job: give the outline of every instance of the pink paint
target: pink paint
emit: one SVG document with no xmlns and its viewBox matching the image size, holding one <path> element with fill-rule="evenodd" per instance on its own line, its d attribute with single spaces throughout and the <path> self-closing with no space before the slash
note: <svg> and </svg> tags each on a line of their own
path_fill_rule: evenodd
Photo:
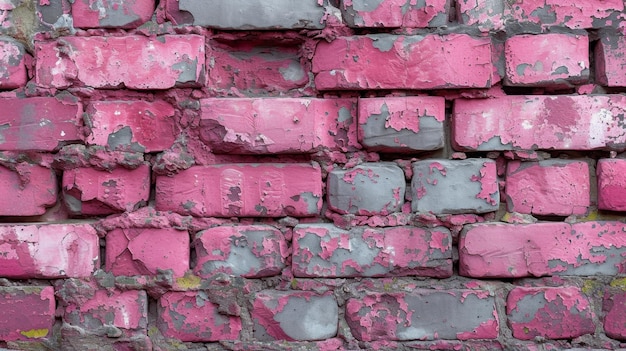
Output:
<svg viewBox="0 0 626 351">
<path fill-rule="evenodd" d="M 49 286 L 4 286 L 0 288 L 0 314 L 3 316 L 0 319 L 0 339 L 4 341 L 29 340 L 32 341 L 41 340 L 52 335 L 52 328 L 55 321 L 55 300 L 53 287 Z M 38 336 L 29 337 L 28 331 L 39 330 Z"/>
<path fill-rule="evenodd" d="M 0 41 L 0 62 L 2 63 L 0 66 L 0 89 L 13 89 L 21 87 L 25 85 L 28 79 L 25 61 L 26 61 L 25 50 L 22 44 L 16 41 L 4 39 Z"/>
<path fill-rule="evenodd" d="M 512 15 L 513 19 L 522 23 L 535 23 L 544 27 L 553 26 L 562 26 L 575 29 L 580 28 L 594 28 L 598 26 L 594 22 L 611 25 L 605 22 L 612 16 L 618 15 L 625 8 L 622 0 L 594 0 L 578 3 L 560 0 L 525 0 L 522 2 L 517 2 L 512 5 Z M 545 20 L 544 18 L 554 18 L 554 22 Z"/>
<path fill-rule="evenodd" d="M 342 37 L 329 42 L 319 42 L 312 62 L 316 88 L 320 90 L 350 89 L 354 90 L 371 89 L 422 89 L 445 88 L 487 88 L 491 85 L 490 80 L 492 71 L 490 42 L 482 39 L 476 39 L 464 34 L 452 34 L 444 36 L 435 35 L 419 36 L 399 36 L 389 35 Z"/>
<path fill-rule="evenodd" d="M 155 8 L 155 4 L 154 0 L 133 0 L 121 2 L 113 0 L 107 0 L 94 2 L 93 0 L 77 0 L 72 3 L 72 16 L 74 26 L 78 28 L 135 28 L 146 22 L 151 18 Z"/>
<path fill-rule="evenodd" d="M 437 0 L 429 2 L 420 7 L 414 0 L 409 3 L 405 0 L 384 0 L 386 1 L 372 2 L 360 1 L 356 2 L 350 1 L 343 1 L 343 5 L 341 8 L 344 19 L 350 27 L 361 28 L 396 28 L 400 27 L 409 28 L 414 28 L 435 27 L 447 21 L 447 13 L 449 9 L 449 3 L 445 0 Z M 376 7 L 362 7 L 361 2 L 370 5 L 376 3 L 380 4 Z"/>
<path fill-rule="evenodd" d="M 595 50 L 595 73 L 598 83 L 610 87 L 621 87 L 626 86 L 625 69 L 626 69 L 622 64 L 622 59 L 626 50 L 626 39 L 623 35 L 617 36 L 618 35 L 612 36 L 608 35 L 602 37 L 598 43 Z"/>
<path fill-rule="evenodd" d="M 597 163 L 596 170 L 597 180 L 598 204 L 598 208 L 602 210 L 619 211 L 626 211 L 626 160 L 620 159 L 600 159 Z"/>
<path fill-rule="evenodd" d="M 492 162 L 485 162 L 481 168 L 479 177 L 475 176 L 471 177 L 471 181 L 475 181 L 480 183 L 481 189 L 480 193 L 476 194 L 476 198 L 485 200 L 488 204 L 496 206 L 499 202 L 498 198 L 499 190 L 497 179 L 496 163 Z"/>
<path fill-rule="evenodd" d="M 5 216 L 28 216 L 41 215 L 45 213 L 47 208 L 54 206 L 57 202 L 57 181 L 55 173 L 52 169 L 32 164 L 24 163 L 14 164 L 12 169 L 0 165 L 0 191 L 3 195 L 0 204 L 0 215 Z"/>
<path fill-rule="evenodd" d="M 604 294 L 602 309 L 604 313 L 603 325 L 605 333 L 611 338 L 621 340 L 626 340 L 626 331 L 623 326 L 626 325 L 626 292 L 622 290 L 607 288 Z"/>
</svg>

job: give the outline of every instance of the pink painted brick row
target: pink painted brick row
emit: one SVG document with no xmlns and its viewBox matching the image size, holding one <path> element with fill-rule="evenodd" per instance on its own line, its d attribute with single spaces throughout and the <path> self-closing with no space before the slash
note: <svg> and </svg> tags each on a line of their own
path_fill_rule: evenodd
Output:
<svg viewBox="0 0 626 351">
<path fill-rule="evenodd" d="M 343 230 L 332 225 L 333 224 L 302 224 L 295 227 L 293 234 L 293 250 L 291 266 L 295 277 L 321 277 L 325 278 L 346 277 L 418 276 L 444 278 L 452 276 L 452 238 L 449 230 L 443 227 L 429 229 L 414 227 L 375 228 L 359 227 Z"/>
<path fill-rule="evenodd" d="M 553 339 L 572 339 L 587 334 L 595 333 L 595 325 L 593 319 L 594 314 L 588 298 L 578 287 L 568 286 L 562 287 L 517 287 L 510 291 L 506 303 L 509 327 L 511 328 L 515 338 L 525 340 L 532 340 L 538 337 Z"/>
<path fill-rule="evenodd" d="M 267 163 L 263 164 L 226 164 L 206 166 L 197 166 L 183 171 L 171 177 L 159 176 L 156 181 L 156 209 L 163 211 L 173 211 L 180 214 L 207 217 L 211 216 L 220 217 L 278 217 L 282 216 L 307 217 L 318 215 L 322 204 L 322 185 L 321 170 L 318 164 L 288 164 Z"/>
<path fill-rule="evenodd" d="M 457 150 L 471 151 L 553 149 L 557 150 L 624 150 L 626 146 L 626 134 L 621 120 L 626 112 L 626 97 L 614 94 L 607 95 L 561 96 L 505 96 L 488 99 L 455 99 L 452 121 L 453 126 L 452 141 Z"/>
<path fill-rule="evenodd" d="M 100 267 L 99 246 L 99 239 L 94 228 L 88 224 L 43 224 L 15 225 L 5 224 L 0 226 L 0 276 L 15 279 L 29 279 L 33 278 L 52 279 L 72 277 L 77 278 L 89 277 L 94 271 Z"/>
<path fill-rule="evenodd" d="M 28 79 L 25 61 L 26 53 L 24 46 L 19 42 L 9 38 L 0 38 L 0 90 L 20 88 L 25 85 Z"/>
<path fill-rule="evenodd" d="M 53 151 L 63 144 L 80 140 L 79 129 L 81 123 L 82 105 L 72 97 L 67 98 L 39 97 L 32 97 L 28 98 L 0 98 L 0 108 L 3 112 L 0 116 L 0 151 L 20 151 L 24 150 Z"/>
<path fill-rule="evenodd" d="M 353 150 L 358 146 L 356 134 L 356 99 L 272 98 L 214 98 L 201 100 L 200 138 L 215 152 L 248 154 L 309 153 L 322 149 L 340 150 L 344 151 Z"/>
<path fill-rule="evenodd" d="M 379 1 L 357 0 L 350 0 L 348 1 L 342 1 L 341 9 L 344 21 L 351 27 L 358 28 L 372 28 L 376 27 L 393 28 L 420 28 L 445 26 L 448 22 L 448 12 L 450 8 L 450 1 L 446 0 L 438 0 L 426 2 L 408 2 L 405 0 L 391 0 Z"/>
<path fill-rule="evenodd" d="M 28 340 L 39 340 L 48 337 L 52 334 L 52 330 L 55 319 L 55 300 L 53 287 L 49 286 L 4 286 L 0 288 L 0 340 L 5 341 Z"/>
<path fill-rule="evenodd" d="M 445 340 L 494 339 L 498 337 L 499 329 L 498 315 L 495 304 L 495 298 L 486 290 L 433 290 L 417 289 L 410 292 L 380 293 L 369 293 L 361 298 L 350 298 L 346 305 L 346 320 L 353 334 L 358 340 L 367 341 L 386 340 L 396 341 L 444 339 Z"/>
<path fill-rule="evenodd" d="M 374 34 L 362 36 L 340 37 L 330 42 L 319 41 L 312 62 L 316 88 L 322 90 L 400 89 L 480 88 L 487 88 L 491 86 L 492 70 L 491 44 L 489 40 L 462 34 L 411 36 L 384 34 Z"/>
<path fill-rule="evenodd" d="M 626 52 L 626 37 L 623 35 L 602 35 L 595 49 L 595 76 L 599 84 L 611 87 L 626 87 L 626 67 L 623 63 L 623 58 Z"/>
<path fill-rule="evenodd" d="M 621 211 L 626 211 L 626 160 L 622 159 L 599 159 L 596 166 L 597 186 L 597 191 L 598 209 L 602 210 Z"/>
<path fill-rule="evenodd" d="M 71 2 L 71 10 L 73 21 L 73 25 L 78 28 L 135 28 L 150 20 L 155 9 L 155 0 L 138 0 L 121 2 L 113 1 L 101 1 L 95 2 L 87 0 L 79 0 Z"/>
<path fill-rule="evenodd" d="M 36 73 L 36 83 L 42 87 L 63 89 L 75 86 L 86 86 L 94 88 L 116 88 L 123 87 L 142 90 L 151 89 L 167 89 L 180 86 L 201 87 L 205 82 L 205 40 L 201 35 L 164 35 L 153 38 L 135 35 L 119 37 L 65 37 L 52 41 L 35 41 Z M 97 47 L 97 55 L 93 54 Z"/>
<path fill-rule="evenodd" d="M 91 168 L 78 168 L 67 170 L 63 173 L 63 199 L 67 209 L 73 215 L 104 215 L 134 210 L 147 204 L 150 193 L 150 165 L 144 164 L 135 169 L 117 168 L 111 171 L 104 171 Z"/>
<path fill-rule="evenodd" d="M 626 228 L 626 224 L 619 222 L 584 222 L 573 224 L 558 222 L 545 222 L 525 225 L 517 224 L 491 223 L 468 225 L 462 230 L 459 241 L 459 274 L 476 278 L 514 278 L 534 276 L 565 275 L 608 275 L 623 274 L 626 270 L 626 244 L 623 239 Z"/>
<path fill-rule="evenodd" d="M 57 179 L 55 173 L 52 169 L 33 164 L 19 163 L 12 170 L 0 165 L 0 192 L 2 195 L 2 200 L 0 203 L 0 216 L 30 216 L 41 215 L 45 213 L 47 208 L 54 206 L 57 201 Z"/>
</svg>

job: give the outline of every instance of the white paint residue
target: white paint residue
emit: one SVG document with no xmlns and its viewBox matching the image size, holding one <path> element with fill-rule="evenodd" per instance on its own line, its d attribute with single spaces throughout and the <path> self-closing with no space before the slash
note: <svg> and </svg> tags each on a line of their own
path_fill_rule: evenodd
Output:
<svg viewBox="0 0 626 351">
<path fill-rule="evenodd" d="M 117 110 L 115 112 L 114 110 L 114 115 L 117 116 L 121 115 L 121 111 Z"/>
<path fill-rule="evenodd" d="M 594 147 L 600 147 L 605 145 L 605 141 L 607 128 L 613 121 L 613 116 L 610 110 L 604 109 L 599 109 L 601 110 L 591 115 L 589 130 L 589 146 Z"/>
<path fill-rule="evenodd" d="M 522 123 L 522 125 L 523 129 L 528 130 L 533 128 L 533 123 L 528 120 L 524 120 Z"/>
<path fill-rule="evenodd" d="M 60 133 L 60 134 L 62 137 L 66 135 L 66 133 L 62 130 Z"/>
</svg>

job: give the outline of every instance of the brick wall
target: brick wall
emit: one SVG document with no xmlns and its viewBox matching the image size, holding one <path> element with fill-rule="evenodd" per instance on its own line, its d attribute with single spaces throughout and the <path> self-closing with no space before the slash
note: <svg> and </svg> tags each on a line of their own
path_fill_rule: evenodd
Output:
<svg viewBox="0 0 626 351">
<path fill-rule="evenodd" d="M 615 350 L 626 346 L 626 104 L 626 11 L 622 0 L 227 0 L 50 0 L 0 0 L 0 348 L 24 350 L 528 350 Z"/>
</svg>

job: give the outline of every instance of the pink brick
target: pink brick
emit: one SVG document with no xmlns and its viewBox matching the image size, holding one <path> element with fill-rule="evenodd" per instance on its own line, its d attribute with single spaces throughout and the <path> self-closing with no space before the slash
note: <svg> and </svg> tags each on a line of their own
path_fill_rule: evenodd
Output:
<svg viewBox="0 0 626 351">
<path fill-rule="evenodd" d="M 595 77 L 597 82 L 602 85 L 612 87 L 622 87 L 626 86 L 626 65 L 624 65 L 624 56 L 626 53 L 626 37 L 619 35 L 606 35 L 601 37 L 595 49 Z"/>
<path fill-rule="evenodd" d="M 444 142 L 445 99 L 441 97 L 385 97 L 383 98 L 359 98 L 358 103 L 358 134 L 359 142 L 369 150 L 385 152 L 406 152 L 442 149 Z"/>
<path fill-rule="evenodd" d="M 505 84 L 511 86 L 559 86 L 585 83 L 589 77 L 589 40 L 587 35 L 561 34 L 544 34 L 540 35 L 517 35 L 510 38 L 505 42 L 505 55 L 506 69 Z"/>
<path fill-rule="evenodd" d="M 182 277 L 190 268 L 189 258 L 190 254 L 189 249 L 190 241 L 188 232 L 169 228 L 165 229 L 145 228 L 133 228 L 129 229 L 115 229 L 106 234 L 106 252 L 105 267 L 107 271 L 117 275 L 125 276 L 146 275 L 152 276 L 156 275 L 161 271 L 170 270 L 175 277 Z"/>
<path fill-rule="evenodd" d="M 359 340 L 365 341 L 388 340 L 399 341 L 444 339 L 448 340 L 489 339 L 498 338 L 499 326 L 494 297 L 488 291 L 480 290 L 434 290 L 416 289 L 410 292 L 382 293 L 370 293 L 362 297 L 349 299 L 346 305 L 346 319 L 354 336 Z"/>
<path fill-rule="evenodd" d="M 13 89 L 21 87 L 25 85 L 28 79 L 26 70 L 25 59 L 25 50 L 23 44 L 11 39 L 0 39 L 0 89 Z"/>
<path fill-rule="evenodd" d="M 293 234 L 293 245 L 292 268 L 295 277 L 320 277 L 324 278 L 347 277 L 415 276 L 422 276 L 443 278 L 452 276 L 452 238 L 449 230 L 442 227 L 427 229 L 415 227 L 374 228 L 362 227 L 355 227 L 348 230 L 343 230 L 330 224 L 303 224 L 295 227 Z"/>
<path fill-rule="evenodd" d="M 87 224 L 50 224 L 28 225 L 6 225 L 0 225 L 0 276 L 7 278 L 27 279 L 36 278 L 53 279 L 71 277 L 77 278 L 88 277 L 100 266 L 99 259 L 99 240 L 94 228 Z"/>
<path fill-rule="evenodd" d="M 55 173 L 52 169 L 32 164 L 20 163 L 16 165 L 14 170 L 0 166 L 0 192 L 2 195 L 2 201 L 0 201 L 0 216 L 31 216 L 44 214 L 47 208 L 56 204 L 57 200 L 57 181 Z"/>
<path fill-rule="evenodd" d="M 135 28 L 146 22 L 151 18 L 155 8 L 155 0 L 133 0 L 120 2 L 113 0 L 107 0 L 94 2 L 89 0 L 77 0 L 72 3 L 72 11 L 73 25 L 78 28 Z"/>
<path fill-rule="evenodd" d="M 5 111 L 0 117 L 0 150 L 6 151 L 23 150 L 53 151 L 65 142 L 80 140 L 78 129 L 80 125 L 82 110 L 81 104 L 75 101 L 63 100 L 50 97 L 33 97 L 29 98 L 0 98 L 0 110 Z"/>
<path fill-rule="evenodd" d="M 162 151 L 170 148 L 178 136 L 179 131 L 174 118 L 175 110 L 170 104 L 163 101 L 148 102 L 144 101 L 96 101 L 89 104 L 87 108 L 88 129 L 89 133 L 85 140 L 88 145 L 106 146 L 112 150 L 117 150 L 143 152 L 149 152 Z"/>
<path fill-rule="evenodd" d="M 423 89 L 446 88 L 490 88 L 492 75 L 491 44 L 489 40 L 474 38 L 464 34 L 403 36 L 387 34 L 374 34 L 364 36 L 340 37 L 330 42 L 319 41 L 312 61 L 316 88 L 320 90 L 355 89 Z"/>
<path fill-rule="evenodd" d="M 192 167 L 171 177 L 159 176 L 156 181 L 156 209 L 163 211 L 172 211 L 182 214 L 203 217 L 211 216 L 220 217 L 279 217 L 284 216 L 305 217 L 319 215 L 322 203 L 322 183 L 320 166 L 313 164 L 287 164 L 268 163 L 264 164 L 228 164 Z"/>
<path fill-rule="evenodd" d="M 67 170 L 63 173 L 63 197 L 66 205 L 71 214 L 78 215 L 103 215 L 134 210 L 147 204 L 150 193 L 150 165 L 144 164 L 135 169 L 116 168 L 111 171 L 103 171 L 92 168 L 79 168 Z"/>
<path fill-rule="evenodd" d="M 500 30 L 504 28 L 504 21 L 510 17 L 510 11 L 505 12 L 503 7 L 504 3 L 500 2 L 495 2 L 484 0 L 455 0 L 456 4 L 456 16 L 458 21 L 462 24 L 476 26 L 482 31 L 486 32 L 493 29 Z"/>
<path fill-rule="evenodd" d="M 218 312 L 218 306 L 207 299 L 206 294 L 190 291 L 188 292 L 166 292 L 159 300 L 157 308 L 158 312 L 157 326 L 165 337 L 177 339 L 181 341 L 197 342 L 212 341 L 234 340 L 238 339 L 242 328 L 242 323 L 239 317 L 223 315 Z"/>
<path fill-rule="evenodd" d="M 575 2 L 559 0 L 525 0 L 516 2 L 511 5 L 511 11 L 513 20 L 523 24 L 534 24 L 546 27 L 551 26 L 559 26 L 571 28 L 598 28 L 616 26 L 619 24 L 624 5 L 622 0 L 590 0 L 582 2 Z"/>
<path fill-rule="evenodd" d="M 620 222 L 584 222 L 571 225 L 566 223 L 507 224 L 500 223 L 477 224 L 464 227 L 459 240 L 459 274 L 476 278 L 515 278 L 531 276 L 562 275 L 612 275 L 621 274 L 626 271 L 626 246 L 622 238 L 626 225 Z"/>
<path fill-rule="evenodd" d="M 35 340 L 51 336 L 55 317 L 55 304 L 54 289 L 50 286 L 8 286 L 6 287 L 0 287 L 0 340 L 6 341 L 25 340 Z"/>
<path fill-rule="evenodd" d="M 611 338 L 621 340 L 626 340 L 626 291 L 618 288 L 607 288 L 604 295 L 603 302 L 603 308 L 604 315 L 603 324 L 605 333 Z"/>
<path fill-rule="evenodd" d="M 273 98 L 272 98 L 216 98 L 201 100 L 200 138 L 215 152 L 248 154 L 249 153 L 263 154 L 286 153 L 310 153 L 321 149 L 344 150 L 354 149 L 358 145 L 356 133 L 356 101 L 352 99 Z"/>
<path fill-rule="evenodd" d="M 73 86 L 86 86 L 96 88 L 116 88 L 124 86 L 130 89 L 167 89 L 179 86 L 203 86 L 205 79 L 205 46 L 204 37 L 199 35 L 164 35 L 153 38 L 135 35 L 112 37 L 65 37 L 53 41 L 35 42 L 36 70 L 36 80 L 38 85 L 51 88 L 67 88 Z M 98 54 L 94 55 L 96 47 Z"/>
<path fill-rule="evenodd" d="M 554 159 L 536 162 L 511 161 L 507 164 L 506 177 L 506 187 L 507 211 L 537 215 L 556 215 L 560 216 L 577 215 L 583 215 L 587 212 L 590 205 L 590 179 L 589 166 L 587 162 Z"/>
<path fill-rule="evenodd" d="M 399 28 L 397 27 L 411 28 L 438 27 L 447 25 L 448 22 L 449 0 L 438 0 L 426 2 L 413 2 L 409 3 L 405 0 L 386 0 L 373 2 L 365 0 L 352 0 L 350 1 L 342 1 L 341 9 L 344 21 L 351 27 L 361 28 L 376 27 Z"/>
<path fill-rule="evenodd" d="M 195 248 L 196 256 L 196 266 L 193 273 L 203 278 L 209 278 L 217 273 L 221 273 L 249 278 L 258 278 L 280 274 L 285 266 L 285 260 L 288 254 L 287 249 L 287 243 L 283 234 L 273 226 L 257 225 L 241 225 L 237 226 L 223 226 L 211 228 L 197 233 L 193 243 Z"/>
<path fill-rule="evenodd" d="M 626 211 L 626 160 L 622 159 L 598 159 L 596 167 L 597 185 L 598 209 L 616 211 Z"/>
<path fill-rule="evenodd" d="M 505 96 L 488 99 L 456 99 L 452 119 L 453 126 L 452 141 L 457 150 L 469 151 L 554 149 L 559 150 L 581 150 L 608 149 L 623 150 L 626 146 L 626 135 L 619 119 L 626 113 L 626 97 L 619 95 L 546 96 Z"/>
<path fill-rule="evenodd" d="M 593 313 L 587 298 L 578 287 L 517 287 L 511 290 L 507 298 L 507 307 L 508 323 L 516 339 L 531 340 L 537 337 L 552 339 L 572 339 L 587 334 L 592 334 L 595 330 L 593 319 Z"/>
</svg>

